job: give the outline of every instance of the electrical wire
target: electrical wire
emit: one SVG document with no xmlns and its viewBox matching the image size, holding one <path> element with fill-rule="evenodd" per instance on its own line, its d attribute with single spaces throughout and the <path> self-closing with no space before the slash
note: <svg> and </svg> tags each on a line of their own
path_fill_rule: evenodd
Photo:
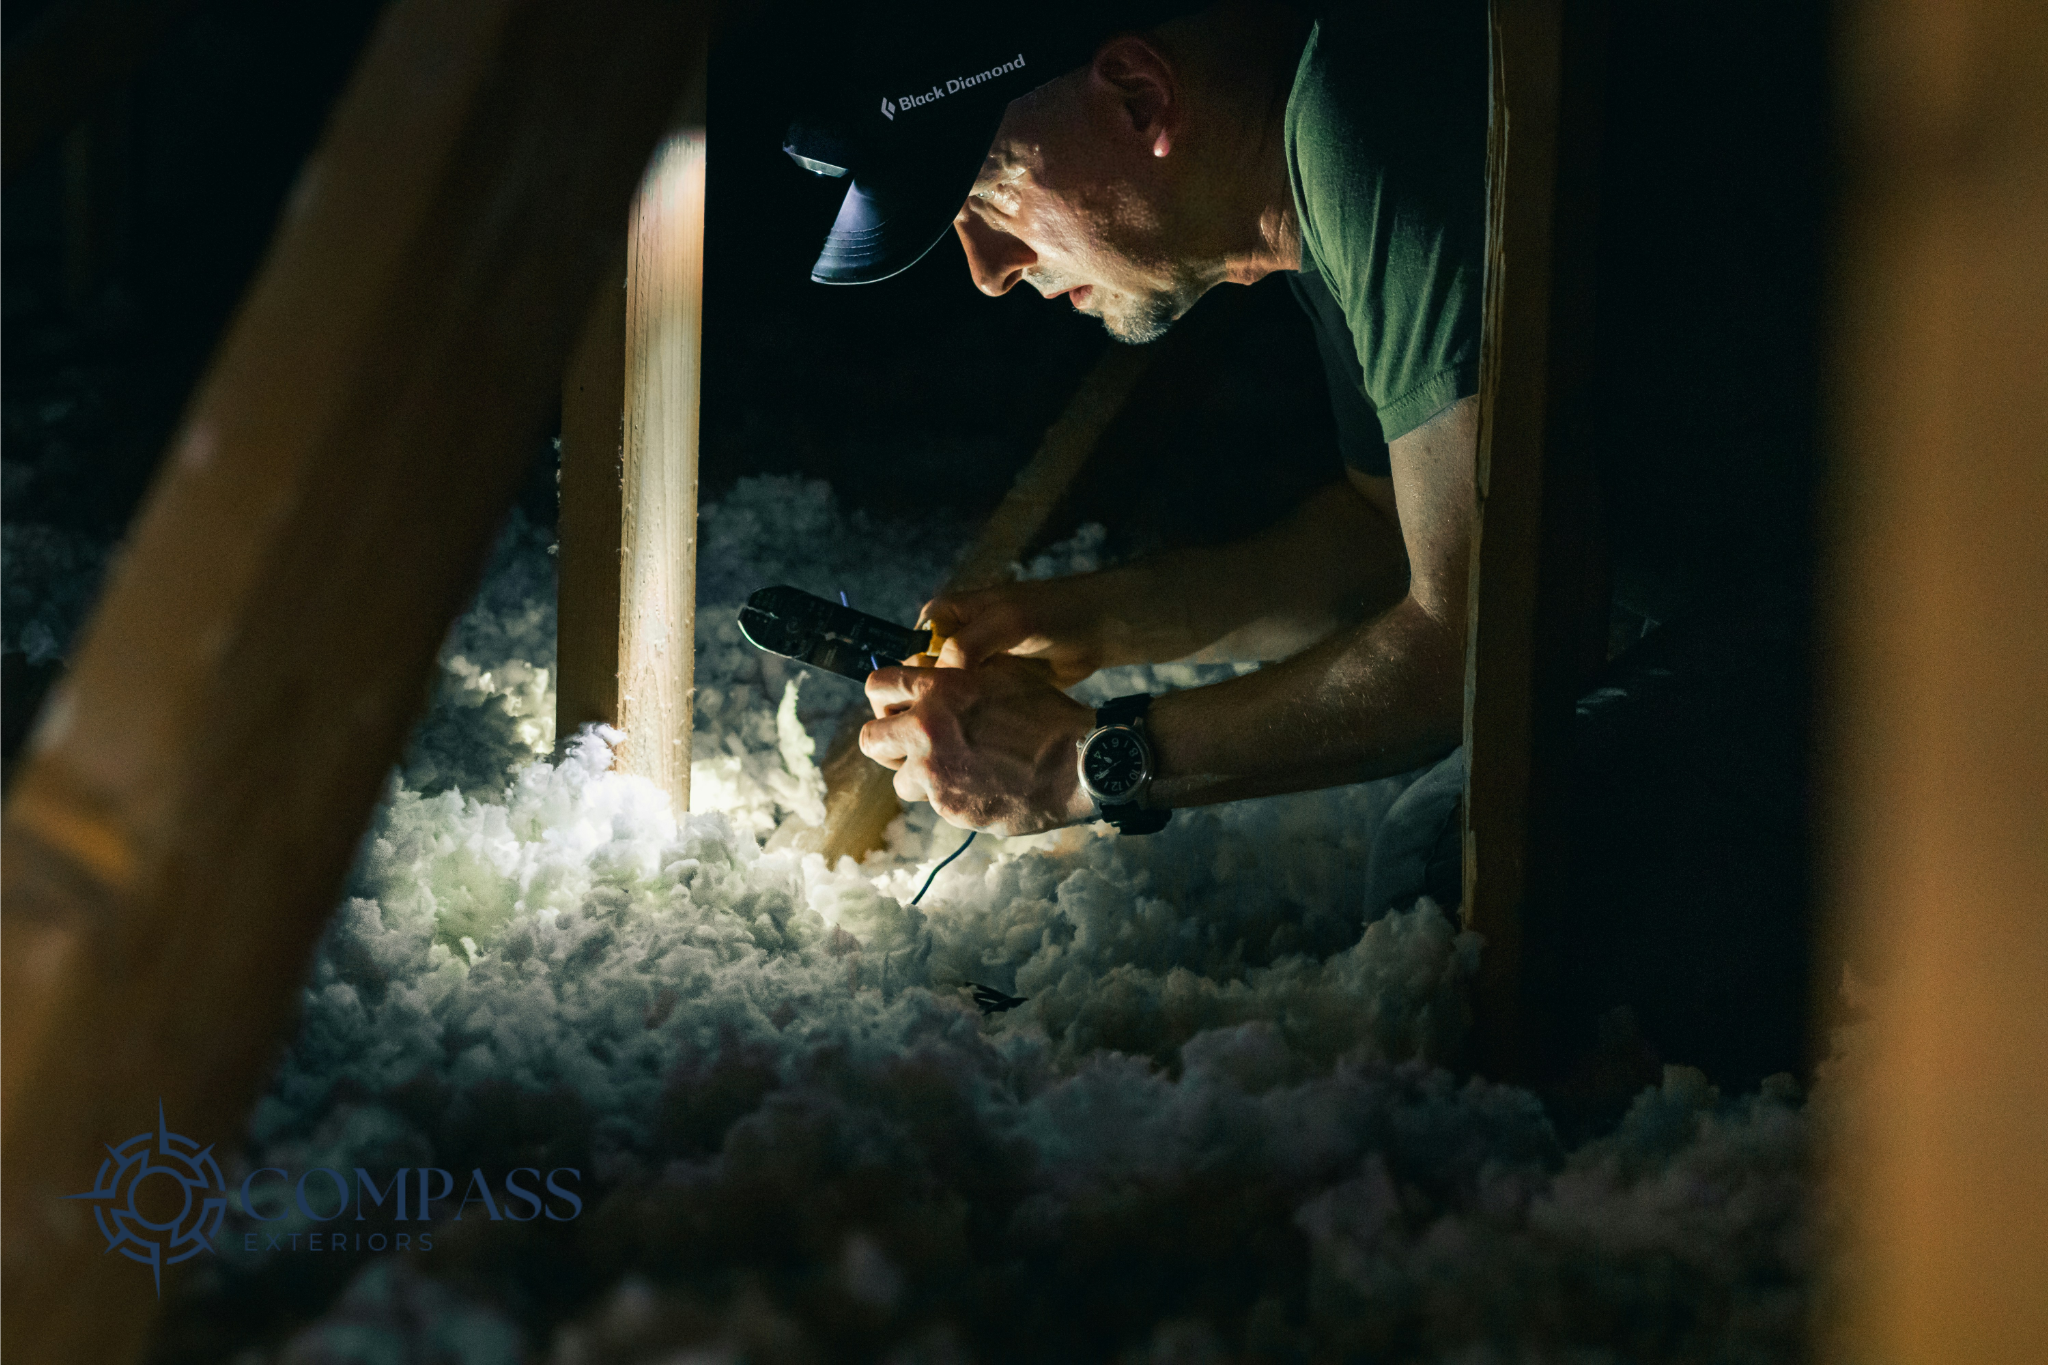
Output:
<svg viewBox="0 0 2048 1365">
<path fill-rule="evenodd" d="M 842 606 L 851 608 L 846 592 L 838 589 L 838 596 Z M 871 671 L 879 671 L 881 667 L 877 657 L 871 653 L 870 657 Z"/>
<path fill-rule="evenodd" d="M 939 872 L 963 854 L 976 837 L 976 831 L 970 831 L 966 840 L 950 855 L 935 867 L 922 887 L 911 902 L 912 906 L 918 904 L 929 889 Z"/>
<path fill-rule="evenodd" d="M 934 882 L 938 873 L 964 853 L 975 837 L 977 831 L 970 831 L 966 840 L 950 855 L 935 867 L 911 902 L 912 906 L 918 904 Z M 844 590 L 839 590 L 838 595 L 842 606 L 849 606 L 847 596 Z M 880 667 L 878 661 L 871 655 L 870 662 L 878 672 Z"/>
</svg>

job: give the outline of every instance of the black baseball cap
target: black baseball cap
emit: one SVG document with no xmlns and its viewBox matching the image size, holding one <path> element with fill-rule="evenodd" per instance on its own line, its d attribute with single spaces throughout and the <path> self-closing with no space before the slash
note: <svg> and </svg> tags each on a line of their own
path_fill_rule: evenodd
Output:
<svg viewBox="0 0 2048 1365">
<path fill-rule="evenodd" d="M 886 5 L 863 17 L 857 30 L 816 37 L 822 71 L 796 99 L 783 150 L 807 171 L 851 182 L 810 275 L 819 284 L 865 284 L 892 277 L 914 264 L 942 240 L 977 179 L 1010 101 L 1085 64 L 1108 37 L 1149 27 L 1191 5 L 1143 2 L 1055 5 L 1009 14 L 979 13 L 956 3 L 950 6 Z"/>
</svg>

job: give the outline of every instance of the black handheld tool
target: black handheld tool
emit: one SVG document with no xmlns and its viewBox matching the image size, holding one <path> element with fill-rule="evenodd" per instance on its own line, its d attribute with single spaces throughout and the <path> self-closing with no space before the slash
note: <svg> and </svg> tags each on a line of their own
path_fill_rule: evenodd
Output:
<svg viewBox="0 0 2048 1365">
<path fill-rule="evenodd" d="M 865 680 L 870 672 L 918 654 L 935 654 L 943 641 L 930 628 L 906 628 L 789 586 L 775 586 L 756 591 L 738 613 L 738 624 L 750 642 L 763 649 L 856 680 Z"/>
</svg>

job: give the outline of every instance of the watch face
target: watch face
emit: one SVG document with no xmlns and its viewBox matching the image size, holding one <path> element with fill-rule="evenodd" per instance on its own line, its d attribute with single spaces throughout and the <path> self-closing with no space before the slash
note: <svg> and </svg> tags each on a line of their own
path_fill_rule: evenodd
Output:
<svg viewBox="0 0 2048 1365">
<path fill-rule="evenodd" d="M 1098 800 L 1113 804 L 1126 801 L 1136 792 L 1145 777 L 1146 753 L 1142 742 L 1132 730 L 1121 728 L 1112 728 L 1100 732 L 1089 744 L 1083 757 L 1083 771 Z"/>
</svg>

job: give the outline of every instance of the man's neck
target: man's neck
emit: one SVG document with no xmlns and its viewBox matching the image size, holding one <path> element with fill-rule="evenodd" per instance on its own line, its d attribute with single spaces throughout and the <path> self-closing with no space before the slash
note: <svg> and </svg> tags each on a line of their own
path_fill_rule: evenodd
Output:
<svg viewBox="0 0 2048 1365">
<path fill-rule="evenodd" d="M 1208 110 L 1189 182 L 1189 228 L 1202 235 L 1196 253 L 1211 260 L 1218 282 L 1250 284 L 1277 270 L 1299 270 L 1302 257 L 1300 228 L 1284 151 L 1285 113 L 1299 56 L 1309 30 L 1308 17 L 1288 7 L 1227 0 L 1201 13 L 1166 25 L 1159 36 L 1177 49 L 1194 103 Z"/>
</svg>

